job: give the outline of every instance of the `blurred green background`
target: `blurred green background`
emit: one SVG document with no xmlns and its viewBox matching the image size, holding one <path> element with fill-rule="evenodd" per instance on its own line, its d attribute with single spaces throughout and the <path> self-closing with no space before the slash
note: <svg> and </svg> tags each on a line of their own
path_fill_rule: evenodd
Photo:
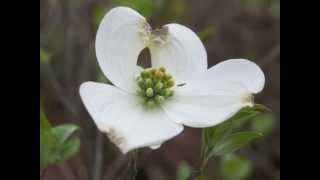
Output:
<svg viewBox="0 0 320 180">
<path fill-rule="evenodd" d="M 273 114 L 262 114 L 251 121 L 245 128 L 252 128 L 264 132 L 265 136 L 237 152 L 211 161 L 206 169 L 207 179 L 244 180 L 280 180 L 280 129 L 279 125 L 280 105 L 280 0 L 274 0 L 145 0 L 40 0 L 40 57 L 41 61 L 40 74 L 40 95 L 44 110 L 53 125 L 72 123 L 80 127 L 79 134 L 81 141 L 81 148 L 79 153 L 68 161 L 51 166 L 47 170 L 45 179 L 52 180 L 111 180 L 119 178 L 128 159 L 120 154 L 114 145 L 109 142 L 106 136 L 97 131 L 96 127 L 81 103 L 78 91 L 79 86 L 82 82 L 90 80 L 104 82 L 108 81 L 102 74 L 95 57 L 94 44 L 95 34 L 99 23 L 104 14 L 113 7 L 121 5 L 132 7 L 148 18 L 151 25 L 156 28 L 168 23 L 175 22 L 187 26 L 199 34 L 207 50 L 209 66 L 230 58 L 247 58 L 259 64 L 266 75 L 266 83 L 264 91 L 256 97 L 256 102 L 267 106 L 272 109 Z M 139 154 L 138 166 L 139 170 L 137 180 L 183 180 L 199 162 L 201 129 L 186 128 L 183 133 L 163 145 L 160 149 L 153 151 L 145 149 Z M 139 59 L 139 63 L 146 66 L 150 63 L 148 52 L 144 50 Z"/>
</svg>

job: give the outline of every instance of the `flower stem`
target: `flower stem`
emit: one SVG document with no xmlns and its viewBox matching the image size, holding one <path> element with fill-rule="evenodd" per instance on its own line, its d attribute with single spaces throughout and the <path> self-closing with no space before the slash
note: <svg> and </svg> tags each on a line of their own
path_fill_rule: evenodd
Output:
<svg viewBox="0 0 320 180">
<path fill-rule="evenodd" d="M 138 172 L 137 164 L 138 156 L 138 152 L 139 151 L 135 150 L 133 151 L 129 154 L 130 158 L 129 163 L 129 176 L 130 178 L 128 179 L 135 180 Z"/>
</svg>

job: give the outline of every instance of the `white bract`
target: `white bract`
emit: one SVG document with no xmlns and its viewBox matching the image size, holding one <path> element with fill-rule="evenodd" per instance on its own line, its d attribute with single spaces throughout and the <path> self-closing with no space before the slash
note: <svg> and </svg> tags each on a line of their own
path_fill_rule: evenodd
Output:
<svg viewBox="0 0 320 180">
<path fill-rule="evenodd" d="M 84 82 L 80 87 L 80 94 L 85 106 L 96 124 L 99 130 L 106 133 L 112 142 L 116 144 L 124 154 L 135 148 L 145 147 L 158 148 L 161 144 L 182 132 L 184 126 L 203 128 L 216 125 L 228 119 L 243 107 L 253 105 L 253 95 L 261 91 L 264 87 L 265 79 L 263 72 L 255 63 L 242 59 L 233 59 L 225 61 L 207 69 L 207 54 L 202 42 L 192 30 L 180 24 L 168 24 L 156 30 L 151 29 L 145 18 L 135 11 L 126 7 L 118 7 L 109 11 L 103 19 L 98 29 L 95 46 L 98 62 L 103 72 L 115 86 L 93 82 Z M 150 49 L 152 69 L 144 70 L 136 64 L 140 53 L 146 46 Z"/>
</svg>

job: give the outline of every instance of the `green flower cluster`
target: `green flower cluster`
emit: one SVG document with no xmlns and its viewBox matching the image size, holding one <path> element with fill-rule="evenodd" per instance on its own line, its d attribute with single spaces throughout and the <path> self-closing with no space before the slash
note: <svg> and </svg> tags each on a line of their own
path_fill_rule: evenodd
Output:
<svg viewBox="0 0 320 180">
<path fill-rule="evenodd" d="M 143 70 L 140 74 L 140 75 L 137 79 L 138 88 L 137 93 L 139 96 L 143 98 L 143 100 L 144 104 L 148 107 L 153 107 L 160 104 L 166 100 L 164 99 L 166 99 L 173 96 L 174 92 L 171 88 L 175 85 L 174 81 L 171 75 L 166 73 L 166 69 L 163 67 L 159 67 L 161 68 L 147 69 Z"/>
</svg>

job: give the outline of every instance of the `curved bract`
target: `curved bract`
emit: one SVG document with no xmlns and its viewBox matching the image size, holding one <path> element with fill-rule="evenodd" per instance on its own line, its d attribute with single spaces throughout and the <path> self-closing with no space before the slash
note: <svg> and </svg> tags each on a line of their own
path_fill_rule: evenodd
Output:
<svg viewBox="0 0 320 180">
<path fill-rule="evenodd" d="M 103 72 L 114 86 L 91 82 L 84 82 L 80 88 L 80 94 L 84 104 L 101 132 L 106 132 L 110 140 L 119 147 L 123 154 L 133 149 L 144 147 L 159 148 L 161 144 L 182 132 L 184 125 L 192 127 L 207 127 L 216 125 L 228 119 L 245 106 L 253 106 L 253 95 L 263 90 L 265 79 L 264 75 L 260 68 L 253 62 L 243 59 L 234 59 L 223 61 L 207 70 L 207 54 L 202 42 L 192 30 L 180 24 L 168 24 L 159 29 L 152 29 L 144 17 L 132 9 L 125 7 L 118 7 L 109 11 L 103 19 L 99 27 L 96 38 L 96 53 L 99 64 Z M 150 48 L 152 68 L 148 70 L 143 70 L 137 66 L 137 60 L 140 53 L 146 47 Z M 146 100 L 147 105 L 151 99 L 159 105 L 155 108 L 145 108 L 145 104 L 141 103 L 141 99 Z M 168 79 L 163 78 L 167 72 Z M 145 72 L 151 76 L 145 77 Z M 170 95 L 169 91 L 175 92 Z"/>
</svg>

